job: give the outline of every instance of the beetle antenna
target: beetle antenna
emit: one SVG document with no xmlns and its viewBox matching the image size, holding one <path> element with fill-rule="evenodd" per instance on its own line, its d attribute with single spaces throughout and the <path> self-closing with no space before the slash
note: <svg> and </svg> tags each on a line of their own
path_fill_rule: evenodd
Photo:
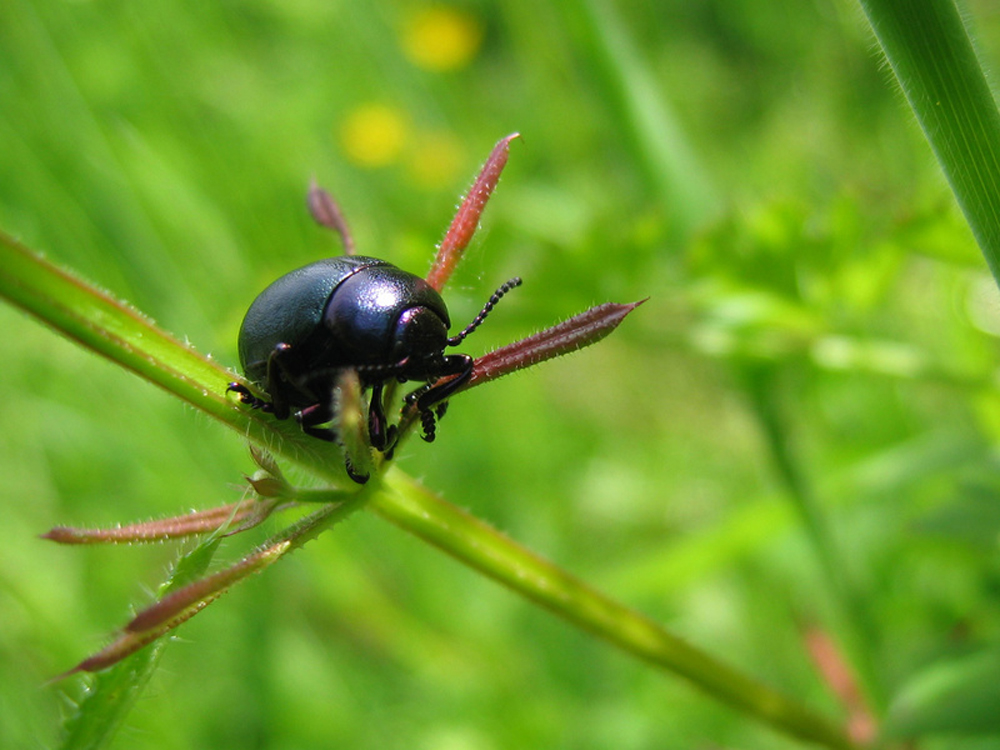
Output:
<svg viewBox="0 0 1000 750">
<path fill-rule="evenodd" d="M 499 287 L 493 294 L 476 317 L 466 328 L 456 335 L 448 339 L 447 346 L 456 346 L 459 344 L 481 324 L 496 305 L 508 292 L 522 284 L 522 279 L 519 277 L 514 277 Z"/>
</svg>

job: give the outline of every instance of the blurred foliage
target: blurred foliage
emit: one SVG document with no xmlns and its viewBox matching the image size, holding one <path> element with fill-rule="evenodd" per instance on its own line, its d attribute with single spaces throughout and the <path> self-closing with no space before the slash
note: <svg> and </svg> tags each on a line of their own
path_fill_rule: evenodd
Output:
<svg viewBox="0 0 1000 750">
<path fill-rule="evenodd" d="M 303 200 L 311 176 L 337 195 L 363 251 L 418 272 L 427 267 L 460 193 L 499 136 L 521 132 L 479 238 L 446 294 L 456 321 L 470 319 L 496 284 L 517 273 L 526 282 L 468 343 L 474 355 L 603 301 L 651 300 L 600 346 L 456 398 L 433 447 L 410 442 L 398 463 L 448 498 L 728 661 L 837 717 L 842 709 L 805 652 L 802 623 L 817 625 L 875 666 L 867 684 L 877 715 L 899 693 L 894 721 L 929 732 L 955 728 L 906 714 L 964 668 L 992 680 L 1000 622 L 997 342 L 1000 320 L 996 289 L 928 149 L 878 58 L 853 4 L 759 3 L 471 2 L 433 7 L 414 2 L 74 3 L 11 0 L 0 7 L 0 227 L 132 303 L 164 327 L 233 365 L 239 320 L 254 295 L 278 274 L 338 250 L 335 238 L 310 223 Z M 115 747 L 407 748 L 789 746 L 795 744 L 576 631 L 363 513 L 185 625 Z M 50 745 L 83 680 L 38 687 L 95 649 L 162 578 L 174 548 L 61 549 L 36 537 L 55 524 L 105 525 L 231 502 L 250 461 L 239 438 L 4 305 L 0 455 L 5 536 L 0 557 L 0 747 Z M 767 438 L 776 423 L 796 474 L 825 520 L 843 579 L 870 625 L 852 636 Z M 985 60 L 1000 60 L 1000 17 L 985 4 L 970 8 Z M 765 388 L 775 424 L 765 425 L 753 389 Z"/>
</svg>

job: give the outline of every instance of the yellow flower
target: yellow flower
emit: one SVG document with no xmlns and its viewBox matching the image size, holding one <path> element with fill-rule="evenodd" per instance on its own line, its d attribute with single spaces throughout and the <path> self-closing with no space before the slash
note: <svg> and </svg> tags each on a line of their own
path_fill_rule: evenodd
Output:
<svg viewBox="0 0 1000 750">
<path fill-rule="evenodd" d="M 397 161 L 404 147 L 407 136 L 407 125 L 405 116 L 401 111 L 388 105 L 376 103 L 368 103 L 359 106 L 349 113 L 341 125 L 339 131 L 341 144 L 348 159 L 362 167 L 375 168 L 388 165 Z"/>
<path fill-rule="evenodd" d="M 458 69 L 468 64 L 478 51 L 482 41 L 483 31 L 481 23 L 468 13 L 452 8 L 438 6 L 417 11 L 411 14 L 404 23 L 402 34 L 402 45 L 404 53 L 418 67 L 432 71 L 440 72 Z"/>
</svg>

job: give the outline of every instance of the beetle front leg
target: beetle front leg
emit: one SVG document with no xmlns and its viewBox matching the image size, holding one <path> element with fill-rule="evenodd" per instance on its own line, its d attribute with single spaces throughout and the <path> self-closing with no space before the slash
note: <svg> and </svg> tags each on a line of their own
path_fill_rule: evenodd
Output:
<svg viewBox="0 0 1000 750">
<path fill-rule="evenodd" d="M 421 392 L 416 392 L 416 406 L 421 411 L 428 411 L 433 406 L 448 399 L 457 389 L 467 381 L 472 374 L 474 366 L 474 359 L 464 353 L 444 356 L 444 365 L 438 373 L 439 377 L 457 376 L 442 383 L 435 383 Z"/>
<path fill-rule="evenodd" d="M 436 412 L 438 418 L 444 414 L 447 399 L 471 377 L 474 365 L 473 357 L 462 354 L 444 356 L 444 365 L 438 373 L 440 377 L 456 376 L 442 383 L 428 384 L 410 393 L 405 399 L 407 404 L 415 405 L 419 412 L 422 426 L 422 437 L 427 443 L 435 440 Z"/>
</svg>

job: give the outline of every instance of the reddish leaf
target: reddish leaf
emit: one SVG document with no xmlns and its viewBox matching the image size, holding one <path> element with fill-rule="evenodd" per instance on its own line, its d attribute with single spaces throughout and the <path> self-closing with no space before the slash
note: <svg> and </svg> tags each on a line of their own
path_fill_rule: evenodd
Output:
<svg viewBox="0 0 1000 750">
<path fill-rule="evenodd" d="M 438 292 L 443 288 L 455 269 L 478 226 L 479 220 L 489 198 L 496 186 L 508 158 L 510 141 L 521 136 L 517 133 L 513 133 L 500 140 L 495 146 L 471 188 L 461 204 L 444 238 L 439 246 L 437 255 L 426 280 Z"/>
<path fill-rule="evenodd" d="M 485 383 L 516 371 L 577 350 L 597 342 L 612 332 L 629 313 L 646 300 L 628 304 L 605 303 L 592 308 L 564 322 L 524 339 L 500 348 L 477 359 L 473 373 L 469 381 L 461 390 Z"/>
</svg>

